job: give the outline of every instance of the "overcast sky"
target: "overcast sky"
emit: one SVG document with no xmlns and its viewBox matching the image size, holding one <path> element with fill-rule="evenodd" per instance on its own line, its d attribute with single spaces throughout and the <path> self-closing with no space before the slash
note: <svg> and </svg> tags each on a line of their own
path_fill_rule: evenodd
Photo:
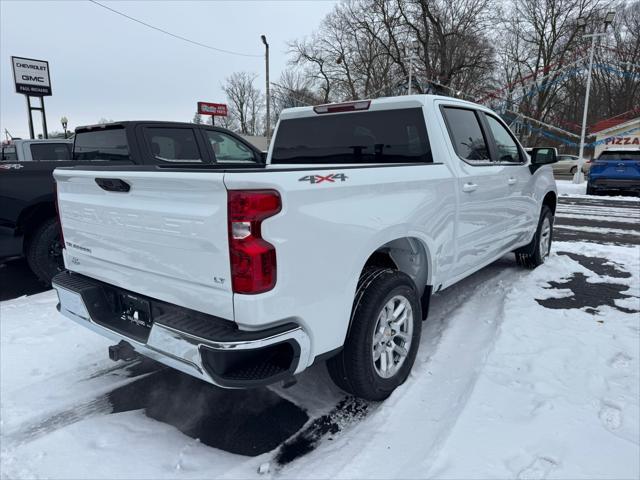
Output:
<svg viewBox="0 0 640 480">
<path fill-rule="evenodd" d="M 0 128 L 3 140 L 5 127 L 14 136 L 29 138 L 25 96 L 15 93 L 10 59 L 12 55 L 49 61 L 53 95 L 45 98 L 49 131 L 61 130 L 60 117 L 68 116 L 70 129 L 106 118 L 114 120 L 141 119 L 190 121 L 195 113 L 197 101 L 225 102 L 220 83 L 235 70 L 259 73 L 258 84 L 264 91 L 264 49 L 259 36 L 266 33 L 270 46 L 271 81 L 276 81 L 287 62 L 287 42 L 310 34 L 333 7 L 335 1 L 239 1 L 227 2 L 205 1 L 99 1 L 106 5 L 152 25 L 211 46 L 259 56 L 245 57 L 215 52 L 171 37 L 124 18 L 87 1 L 34 1 L 0 0 Z M 36 134 L 42 131 L 38 112 L 33 112 Z"/>
</svg>

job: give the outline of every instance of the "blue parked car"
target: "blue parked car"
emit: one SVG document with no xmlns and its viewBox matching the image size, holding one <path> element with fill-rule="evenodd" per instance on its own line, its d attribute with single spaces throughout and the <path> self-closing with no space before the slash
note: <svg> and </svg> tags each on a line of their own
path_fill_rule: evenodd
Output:
<svg viewBox="0 0 640 480">
<path fill-rule="evenodd" d="M 633 192 L 640 194 L 640 148 L 632 149 L 613 149 L 603 151 L 597 159 L 591 165 L 587 187 L 587 194 L 592 195 L 596 195 L 600 192 L 604 191 Z"/>
</svg>

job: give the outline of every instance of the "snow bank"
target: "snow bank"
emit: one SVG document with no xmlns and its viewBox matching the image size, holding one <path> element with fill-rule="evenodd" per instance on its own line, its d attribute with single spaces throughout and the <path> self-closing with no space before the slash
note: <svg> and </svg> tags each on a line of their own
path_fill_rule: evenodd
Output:
<svg viewBox="0 0 640 480">
<path fill-rule="evenodd" d="M 586 195 L 586 181 L 580 184 L 575 184 L 570 180 L 556 180 L 556 183 L 559 195 L 563 196 Z"/>
<path fill-rule="evenodd" d="M 612 195 L 606 196 L 601 194 L 596 196 L 592 195 L 586 195 L 586 187 L 587 183 L 586 181 L 580 184 L 574 184 L 572 180 L 556 180 L 556 183 L 559 196 L 568 196 L 582 198 L 596 199 L 600 198 L 613 199 L 623 201 L 640 202 L 640 198 L 636 197 L 617 195 Z"/>
</svg>

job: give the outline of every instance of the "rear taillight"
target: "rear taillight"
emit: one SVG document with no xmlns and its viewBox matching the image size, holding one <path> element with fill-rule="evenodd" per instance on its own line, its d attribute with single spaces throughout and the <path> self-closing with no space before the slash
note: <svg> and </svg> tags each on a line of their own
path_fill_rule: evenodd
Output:
<svg viewBox="0 0 640 480">
<path fill-rule="evenodd" d="M 65 245 L 62 226 L 61 217 L 60 213 L 58 197 L 57 183 L 58 182 L 54 181 L 54 190 L 55 204 L 55 208 L 58 220 L 58 226 L 60 237 L 60 245 L 63 250 L 65 246 Z"/>
<path fill-rule="evenodd" d="M 262 293 L 272 289 L 275 285 L 277 268 L 275 247 L 261 237 L 261 227 L 262 221 L 278 213 L 281 209 L 281 198 L 276 190 L 229 190 L 228 195 L 228 228 L 232 285 L 234 293 L 247 294 L 253 294 Z"/>
</svg>

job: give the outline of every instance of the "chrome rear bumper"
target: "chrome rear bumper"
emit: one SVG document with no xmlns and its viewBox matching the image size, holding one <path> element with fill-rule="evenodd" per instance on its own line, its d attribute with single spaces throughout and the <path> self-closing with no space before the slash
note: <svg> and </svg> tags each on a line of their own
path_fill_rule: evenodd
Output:
<svg viewBox="0 0 640 480">
<path fill-rule="evenodd" d="M 304 370 L 308 366 L 310 351 L 310 338 L 298 324 L 290 323 L 258 332 L 238 331 L 234 323 L 213 317 L 208 324 L 206 318 L 189 318 L 187 310 L 181 311 L 179 307 L 169 306 L 170 311 L 154 320 L 146 339 L 134 338 L 99 320 L 96 309 L 103 309 L 98 313 L 102 314 L 107 302 L 94 300 L 102 288 L 106 287 L 118 290 L 111 286 L 105 286 L 90 278 L 68 272 L 63 272 L 54 278 L 52 284 L 58 295 L 59 301 L 58 310 L 69 319 L 117 342 L 123 340 L 128 343 L 139 353 L 171 367 L 216 385 L 227 388 L 245 388 L 264 385 L 285 379 Z M 261 355 L 278 364 L 266 364 Z M 188 330 L 180 325 L 189 325 Z"/>
</svg>

